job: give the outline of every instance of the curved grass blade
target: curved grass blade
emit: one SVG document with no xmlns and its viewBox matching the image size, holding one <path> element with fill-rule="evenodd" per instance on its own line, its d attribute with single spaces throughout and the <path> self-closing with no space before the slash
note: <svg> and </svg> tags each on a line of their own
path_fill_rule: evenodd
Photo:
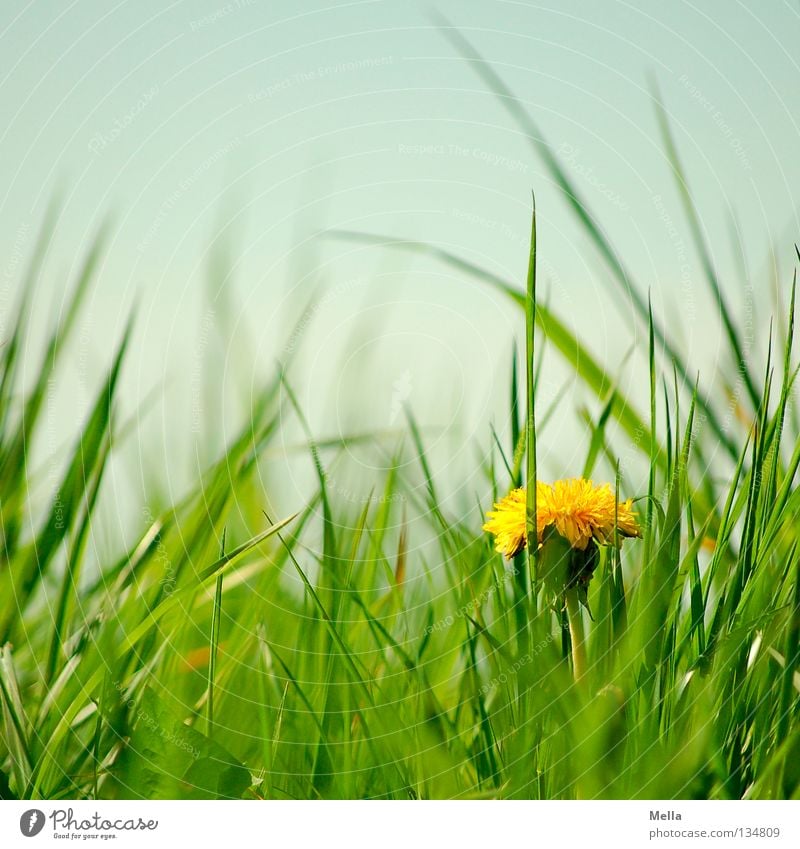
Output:
<svg viewBox="0 0 800 849">
<path fill-rule="evenodd" d="M 616 389 L 614 380 L 608 376 L 589 351 L 569 330 L 551 309 L 539 302 L 534 317 L 544 336 L 575 370 L 590 390 L 601 400 L 612 404 L 611 414 L 638 448 L 648 457 L 653 453 L 656 457 L 659 467 L 666 468 L 665 456 L 660 446 L 651 446 L 650 429 L 633 407 Z M 526 309 L 526 296 L 501 277 L 454 255 L 445 250 L 426 243 L 386 236 L 346 230 L 330 230 L 327 235 L 364 244 L 395 248 L 433 257 L 498 290 L 521 308 Z"/>
<path fill-rule="evenodd" d="M 634 284 L 631 276 L 608 238 L 597 224 L 596 217 L 590 214 L 588 206 L 562 167 L 532 117 L 492 67 L 460 31 L 443 19 L 440 26 L 443 33 L 464 59 L 470 62 L 478 75 L 498 99 L 530 141 L 543 160 L 552 178 L 561 189 L 574 212 L 611 272 L 612 278 L 630 301 L 643 325 L 648 323 L 647 302 Z M 709 401 L 699 395 L 697 403 L 717 437 L 732 459 L 736 460 L 736 447 Z M 660 324 L 654 324 L 654 331 L 669 360 L 675 363 L 684 385 L 692 385 L 689 369 L 684 359 L 671 343 Z"/>
</svg>

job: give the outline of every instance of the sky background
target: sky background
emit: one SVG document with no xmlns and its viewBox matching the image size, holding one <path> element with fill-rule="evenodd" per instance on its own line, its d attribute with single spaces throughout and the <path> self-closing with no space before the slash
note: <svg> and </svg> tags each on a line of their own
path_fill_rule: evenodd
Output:
<svg viewBox="0 0 800 849">
<path fill-rule="evenodd" d="M 5 328 L 47 204 L 60 197 L 59 215 L 36 292 L 36 332 L 29 338 L 24 367 L 33 374 L 42 336 L 57 318 L 94 234 L 107 220 L 111 234 L 66 367 L 52 389 L 43 457 L 62 450 L 89 403 L 134 305 L 138 304 L 135 334 L 124 376 L 123 410 L 128 416 L 155 386 L 158 402 L 142 420 L 128 465 L 110 484 L 118 492 L 145 490 L 140 458 L 155 457 L 163 486 L 176 496 L 192 468 L 230 436 L 251 394 L 290 352 L 296 355 L 289 377 L 319 437 L 402 425 L 399 404 L 410 403 L 471 504 L 480 484 L 465 474 L 487 444 L 490 421 L 504 434 L 512 338 L 522 339 L 522 314 L 504 298 L 435 261 L 318 236 L 340 227 L 432 242 L 523 285 L 532 188 L 537 196 L 541 285 L 552 307 L 636 398 L 642 385 L 641 332 L 634 333 L 631 306 L 614 289 L 606 271 L 525 135 L 444 36 L 436 15 L 443 15 L 472 41 L 529 111 L 643 290 L 707 382 L 729 366 L 658 133 L 652 94 L 654 80 L 662 95 L 726 292 L 757 348 L 765 338 L 777 284 L 787 293 L 798 226 L 800 79 L 800 6 L 795 2 L 493 2 L 150 2 L 4 2 L 0 8 L 0 258 L 0 310 Z M 573 414 L 586 395 L 549 353 L 544 395 L 564 397 L 562 407 L 540 449 L 552 477 L 580 473 L 586 439 Z M 290 341 L 291 327 L 314 296 L 302 346 Z M 209 281 L 209 263 L 228 255 L 227 271 Z M 286 445 L 297 437 L 287 422 Z"/>
</svg>

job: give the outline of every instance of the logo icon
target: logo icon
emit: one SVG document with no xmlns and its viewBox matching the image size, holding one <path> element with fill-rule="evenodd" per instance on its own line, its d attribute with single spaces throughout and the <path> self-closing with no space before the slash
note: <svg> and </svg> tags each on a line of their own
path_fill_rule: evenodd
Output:
<svg viewBox="0 0 800 849">
<path fill-rule="evenodd" d="M 412 391 L 412 376 L 410 370 L 406 369 L 398 379 L 393 382 L 392 387 L 393 390 L 391 398 L 390 424 L 393 424 L 403 407 L 403 403 L 409 399 Z"/>
<path fill-rule="evenodd" d="M 22 814 L 20 821 L 20 829 L 22 834 L 28 837 L 32 837 L 38 835 L 44 827 L 45 821 L 45 815 L 41 810 L 35 809 L 30 809 Z"/>
</svg>

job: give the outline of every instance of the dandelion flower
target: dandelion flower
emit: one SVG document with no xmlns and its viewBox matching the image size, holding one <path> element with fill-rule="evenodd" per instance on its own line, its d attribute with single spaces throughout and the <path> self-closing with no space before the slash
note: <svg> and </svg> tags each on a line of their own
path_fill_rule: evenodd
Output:
<svg viewBox="0 0 800 849">
<path fill-rule="evenodd" d="M 550 487 L 545 487 L 543 496 L 537 491 L 537 512 L 544 514 L 544 527 L 552 524 L 558 533 L 567 540 L 572 548 L 584 551 L 592 538 L 599 544 L 606 545 L 614 543 L 615 527 L 621 537 L 637 537 L 641 535 L 631 500 L 618 503 L 608 483 L 596 487 L 592 481 L 579 478 L 557 481 Z"/>
<path fill-rule="evenodd" d="M 580 602 L 587 606 L 587 589 L 600 560 L 600 546 L 612 545 L 623 537 L 637 537 L 641 534 L 631 499 L 618 503 L 609 483 L 597 486 L 591 481 L 582 479 L 558 480 L 551 485 L 537 481 L 537 577 L 562 605 L 572 590 Z M 496 550 L 510 559 L 527 545 L 526 522 L 526 490 L 518 487 L 495 505 L 482 529 L 494 534 Z"/>
<path fill-rule="evenodd" d="M 557 481 L 551 485 L 537 481 L 537 537 L 541 545 L 545 529 L 552 527 L 574 550 L 585 551 L 591 539 L 602 545 L 614 544 L 615 528 L 621 537 L 637 537 L 641 535 L 631 500 L 617 502 L 609 484 L 595 486 L 591 480 L 570 479 Z M 518 487 L 493 506 L 494 510 L 487 514 L 489 520 L 482 528 L 494 535 L 496 550 L 511 558 L 526 546 L 526 490 Z"/>
<path fill-rule="evenodd" d="M 494 535 L 496 550 L 509 558 L 513 557 L 526 546 L 526 500 L 527 496 L 525 488 L 519 488 L 514 490 L 494 505 L 494 510 L 487 513 L 488 520 L 482 529 Z M 544 498 L 544 491 L 550 487 L 537 481 L 537 533 L 540 540 L 544 527 L 541 520 L 542 514 L 538 499 Z"/>
</svg>

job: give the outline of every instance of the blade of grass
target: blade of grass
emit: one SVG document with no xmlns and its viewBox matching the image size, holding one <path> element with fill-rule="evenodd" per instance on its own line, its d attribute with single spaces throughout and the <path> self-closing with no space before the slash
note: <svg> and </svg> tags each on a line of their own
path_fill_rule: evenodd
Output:
<svg viewBox="0 0 800 849">
<path fill-rule="evenodd" d="M 112 408 L 119 374 L 133 325 L 129 322 L 109 373 L 97 398 L 86 425 L 77 443 L 71 460 L 60 485 L 53 498 L 47 519 L 23 558 L 10 587 L 11 597 L 5 597 L 3 606 L 7 609 L 0 632 L 5 640 L 25 608 L 39 582 L 44 578 L 58 548 L 75 522 L 86 497 L 86 490 L 94 476 L 99 458 L 103 456 L 102 449 L 110 428 Z"/>
<path fill-rule="evenodd" d="M 526 318 L 526 443 L 527 447 L 526 478 L 526 523 L 528 579 L 533 588 L 536 574 L 536 560 L 538 548 L 537 513 L 537 464 L 534 384 L 535 362 L 535 333 L 537 305 L 536 300 L 536 218 L 535 197 L 532 193 L 531 229 L 527 278 L 527 290 L 525 306 Z"/>
<path fill-rule="evenodd" d="M 441 17 L 440 30 L 465 60 L 469 61 L 478 75 L 499 100 L 542 158 L 553 179 L 562 190 L 566 199 L 611 272 L 613 280 L 634 307 L 641 321 L 646 324 L 648 317 L 647 304 L 608 238 L 601 229 L 574 184 L 567 175 L 533 119 L 497 73 L 463 34 Z M 700 396 L 697 402 L 718 439 L 732 458 L 736 457 L 736 446 L 711 405 L 704 397 Z M 659 324 L 654 324 L 655 335 L 670 361 L 675 362 L 684 385 L 691 385 L 688 367 Z"/>
<path fill-rule="evenodd" d="M 701 259 L 705 278 L 722 320 L 738 373 L 743 380 L 753 409 L 757 411 L 761 395 L 757 389 L 729 308 L 725 299 L 703 232 L 699 217 L 689 189 L 688 182 L 680 159 L 666 112 L 655 83 L 653 83 L 653 98 L 656 108 L 656 114 L 665 150 L 673 172 L 696 249 Z"/>
<path fill-rule="evenodd" d="M 605 401 L 611 390 L 613 399 L 612 415 L 632 440 L 635 446 L 649 457 L 651 451 L 649 430 L 632 405 L 614 389 L 614 381 L 606 373 L 582 342 L 575 337 L 558 317 L 542 303 L 538 302 L 535 317 L 544 337 L 553 345 L 597 397 Z M 496 289 L 524 310 L 527 302 L 526 296 L 502 278 L 454 255 L 443 249 L 424 243 L 381 235 L 341 230 L 327 231 L 329 236 L 364 244 L 395 248 L 433 257 Z M 663 451 L 659 448 L 657 452 L 659 466 L 663 467 L 665 463 Z"/>
<path fill-rule="evenodd" d="M 65 637 L 71 602 L 76 591 L 83 561 L 85 546 L 94 510 L 106 467 L 111 439 L 107 438 L 97 463 L 97 468 L 93 471 L 92 480 L 84 499 L 83 516 L 67 556 L 67 560 L 53 621 L 53 631 L 44 680 L 48 684 L 52 681 Z"/>
<path fill-rule="evenodd" d="M 219 635 L 221 619 L 222 595 L 224 575 L 220 573 L 217 577 L 212 612 L 207 691 L 207 735 L 209 739 L 213 739 L 214 719 L 214 691 L 218 649 L 219 645 Z M 225 542 L 226 532 L 223 528 L 222 538 L 220 546 L 220 559 L 225 557 Z"/>
</svg>

